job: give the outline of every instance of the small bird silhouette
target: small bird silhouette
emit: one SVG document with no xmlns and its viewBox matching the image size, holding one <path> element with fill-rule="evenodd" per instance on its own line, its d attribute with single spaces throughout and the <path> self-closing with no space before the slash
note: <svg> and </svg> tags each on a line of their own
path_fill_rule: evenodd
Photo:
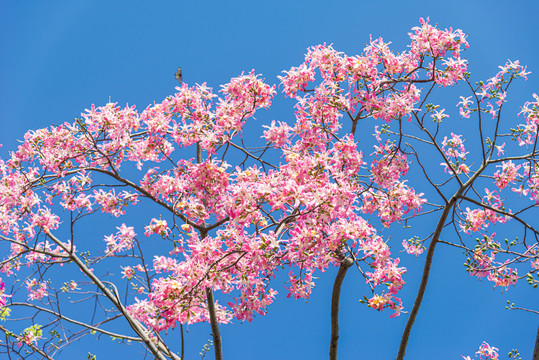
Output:
<svg viewBox="0 0 539 360">
<path fill-rule="evenodd" d="M 182 84 L 182 72 L 181 67 L 178 67 L 176 74 L 175 72 L 175 77 L 177 81 L 181 84 Z"/>
</svg>

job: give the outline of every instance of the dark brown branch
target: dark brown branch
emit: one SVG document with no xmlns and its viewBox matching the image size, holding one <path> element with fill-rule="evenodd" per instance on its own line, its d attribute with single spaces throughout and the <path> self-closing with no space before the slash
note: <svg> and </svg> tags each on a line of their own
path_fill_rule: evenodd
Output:
<svg viewBox="0 0 539 360">
<path fill-rule="evenodd" d="M 536 340 L 534 348 L 533 356 L 532 360 L 539 360 L 539 329 L 538 327 L 537 337 L 536 335 Z"/>
<path fill-rule="evenodd" d="M 534 348 L 533 356 L 532 360 L 539 360 L 539 329 L 538 327 L 537 337 L 536 335 L 536 340 Z"/>
<path fill-rule="evenodd" d="M 240 146 L 235 144 L 231 141 L 230 141 L 226 144 L 230 144 L 233 147 L 241 151 L 247 155 L 247 156 L 252 158 L 256 160 L 265 165 L 267 165 L 275 169 L 277 168 L 276 166 L 263 160 L 255 155 L 251 153 L 244 148 Z"/>
<path fill-rule="evenodd" d="M 184 337 L 184 333 L 183 324 L 181 323 L 180 322 L 181 339 L 181 349 L 180 358 L 183 360 L 184 358 L 184 344 L 185 346 Z"/>
<path fill-rule="evenodd" d="M 212 334 L 214 346 L 215 360 L 223 360 L 222 351 L 222 346 L 221 337 L 218 324 L 215 307 L 215 303 L 213 293 L 213 289 L 210 287 L 206 287 L 206 295 L 207 307 L 209 315 Z M 207 232 L 201 230 L 200 238 L 203 239 L 207 236 Z M 202 279 L 203 279 L 209 274 L 209 270 L 211 270 L 212 266 L 210 266 L 207 272 Z M 201 147 L 197 143 L 197 148 Z M 214 264 L 216 265 L 220 260 L 219 260 Z M 229 255 L 227 254 L 225 257 Z"/>
<path fill-rule="evenodd" d="M 451 209 L 455 202 L 455 200 L 451 198 L 449 205 L 447 205 L 439 219 L 436 229 L 428 249 L 420 285 L 414 304 L 403 333 L 397 357 L 397 360 L 403 360 L 405 353 L 410 333 L 421 305 L 428 281 L 432 264 L 435 249 L 444 224 Z"/>
<path fill-rule="evenodd" d="M 477 172 L 464 184 L 457 191 L 451 198 L 445 207 L 440 217 L 427 252 L 421 281 L 414 304 L 403 333 L 398 353 L 396 360 L 403 360 L 405 355 L 407 345 L 410 334 L 421 304 L 427 285 L 434 255 L 435 249 L 448 216 L 458 200 L 469 186 L 470 187 L 486 167 L 484 163 Z"/>
<path fill-rule="evenodd" d="M 330 360 L 337 360 L 337 351 L 339 335 L 339 327 L 338 318 L 339 308 L 340 292 L 343 281 L 348 268 L 354 264 L 354 260 L 350 257 L 346 257 L 342 262 L 340 266 L 334 283 L 332 296 L 331 307 L 331 336 L 329 356 Z"/>
<path fill-rule="evenodd" d="M 222 360 L 223 358 L 222 353 L 222 349 L 221 338 L 216 314 L 213 294 L 213 290 L 211 288 L 207 288 L 206 291 L 207 303 L 211 326 L 214 347 L 215 359 L 218 360 Z"/>
</svg>

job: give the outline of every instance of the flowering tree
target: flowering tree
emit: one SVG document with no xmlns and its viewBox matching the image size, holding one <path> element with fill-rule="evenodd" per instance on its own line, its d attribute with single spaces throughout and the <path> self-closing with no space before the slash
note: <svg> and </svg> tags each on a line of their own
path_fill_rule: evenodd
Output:
<svg viewBox="0 0 539 360">
<path fill-rule="evenodd" d="M 287 296 L 308 298 L 315 283 L 313 274 L 337 266 L 331 304 L 330 359 L 337 359 L 339 295 L 344 276 L 353 265 L 366 279 L 364 304 L 375 310 L 389 310 L 394 318 L 410 307 L 397 358 L 402 360 L 423 298 L 437 244 L 461 248 L 467 256 L 466 271 L 506 288 L 524 278 L 536 288 L 539 265 L 538 229 L 529 219 L 539 202 L 539 169 L 537 143 L 539 119 L 539 97 L 522 105 L 522 124 L 503 123 L 501 113 L 511 82 L 528 74 L 518 61 L 505 64 L 493 78 L 473 85 L 460 51 L 469 46 L 461 30 L 440 30 L 422 19 L 419 27 L 412 28 L 410 50 L 395 54 L 382 39 L 371 40 L 360 55 L 348 56 L 322 44 L 308 50 L 303 63 L 279 76 L 284 95 L 296 100 L 294 121 L 273 122 L 262 131 L 262 141 L 243 132 L 243 126 L 260 109 L 269 108 L 277 90 L 253 72 L 231 79 L 216 96 L 205 84 L 193 86 L 183 83 L 177 93 L 139 113 L 132 107 L 122 108 L 112 103 L 86 110 L 76 122 L 28 132 L 23 143 L 0 164 L 0 235 L 4 256 L 1 262 L 0 304 L 5 340 L 0 344 L 2 353 L 50 359 L 59 351 L 86 334 L 109 335 L 121 342 L 135 342 L 157 359 L 183 359 L 184 338 L 183 325 L 208 321 L 211 327 L 216 359 L 223 359 L 219 327 L 234 319 L 251 321 L 255 313 L 264 314 L 277 295 L 271 284 L 279 269 L 288 268 Z M 460 82 L 469 94 L 457 104 L 461 116 L 474 123 L 479 152 L 468 155 L 462 138 L 440 106 L 429 102 L 435 92 Z M 403 248 L 410 254 L 424 257 L 424 271 L 414 304 L 405 304 L 399 296 L 406 270 L 393 253 Z M 403 222 L 413 224 L 418 215 L 438 216 L 435 229 L 418 230 L 413 238 L 395 242 L 380 236 Z M 522 236 L 502 244 L 491 229 L 508 221 L 521 225 Z M 97 303 L 92 323 L 67 315 L 65 309 Z M 406 180 L 410 169 L 423 174 L 425 191 L 434 194 L 429 200 Z M 360 148 L 356 137 L 367 131 L 375 134 L 375 148 Z M 180 327 L 181 343 L 167 341 L 166 330 Z M 130 325 L 129 334 L 108 330 L 121 321 Z M 94 220 L 94 234 L 79 230 L 79 225 Z M 144 216 L 130 217 L 130 207 L 144 207 Z M 452 232 L 456 241 L 441 240 L 441 234 Z M 482 356 L 493 348 L 484 343 L 478 353 Z M 110 218 L 124 218 L 109 229 Z"/>
</svg>

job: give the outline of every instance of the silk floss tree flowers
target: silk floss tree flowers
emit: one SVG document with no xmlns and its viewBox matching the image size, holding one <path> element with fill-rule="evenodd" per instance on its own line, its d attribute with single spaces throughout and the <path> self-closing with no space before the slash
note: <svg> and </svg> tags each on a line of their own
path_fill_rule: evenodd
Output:
<svg viewBox="0 0 539 360">
<path fill-rule="evenodd" d="M 106 301 L 108 307 L 97 325 L 71 319 L 65 320 L 84 330 L 138 343 L 157 359 L 183 358 L 183 325 L 210 322 L 216 359 L 223 358 L 219 328 L 235 319 L 252 321 L 256 314 L 265 315 L 281 290 L 271 283 L 276 276 L 288 277 L 284 292 L 291 298 L 310 298 L 318 273 L 338 267 L 331 303 L 330 359 L 337 359 L 339 288 L 348 269 L 354 264 L 365 281 L 361 302 L 371 309 L 408 317 L 396 359 L 403 359 L 427 284 L 436 245 L 456 246 L 466 254 L 466 270 L 505 288 L 525 278 L 533 286 L 537 285 L 538 252 L 537 229 L 526 216 L 537 207 L 538 179 L 537 150 L 537 102 L 525 102 L 522 112 L 525 122 L 508 130 L 500 115 L 512 82 L 529 74 L 518 62 L 507 62 L 491 80 L 472 86 L 462 52 L 469 46 L 462 30 L 438 29 L 424 19 L 409 33 L 410 49 L 396 54 L 382 38 L 372 39 L 360 55 L 347 55 L 323 44 L 308 49 L 304 61 L 278 78 L 284 95 L 296 101 L 294 117 L 261 125 L 260 142 L 244 137 L 245 126 L 261 109 L 270 109 L 278 90 L 253 71 L 232 79 L 216 93 L 205 84 L 191 86 L 183 81 L 174 94 L 142 111 L 112 103 L 88 109 L 74 122 L 28 132 L 21 145 L 0 163 L 0 237 L 7 250 L 0 267 L 4 275 L 0 295 L 3 316 L 23 308 L 48 316 L 65 319 L 60 310 L 69 299 Z M 52 359 L 59 350 L 71 343 L 76 336 L 56 332 L 56 320 L 15 333 L 2 325 L 8 339 L 1 346 L 6 353 L 24 346 L 29 353 Z M 446 110 L 426 101 L 433 92 L 460 83 L 471 95 L 457 103 L 461 117 L 478 119 L 480 149 L 476 154 L 466 150 L 468 142 L 450 122 Z M 396 254 L 401 251 L 425 258 L 425 271 L 415 300 L 401 298 L 407 271 Z M 386 235 L 404 222 L 411 222 L 424 212 L 437 216 L 434 228 L 397 242 Z M 521 224 L 525 237 L 502 246 L 491 229 L 510 221 Z M 75 226 L 105 215 L 119 221 L 100 237 L 78 231 Z M 375 146 L 359 146 L 360 128 L 374 131 Z M 110 327 L 118 317 L 126 319 L 132 333 L 111 332 Z M 421 171 L 427 183 L 425 190 L 416 187 L 409 171 Z M 149 219 L 129 220 L 130 208 L 143 208 Z M 168 341 L 167 331 L 180 327 L 182 344 Z M 460 243 L 440 240 L 441 231 L 457 233 Z M 516 195 L 520 209 L 510 210 L 504 203 Z M 56 269 L 70 278 L 59 284 L 52 273 Z M 26 278 L 24 287 L 14 287 L 13 275 Z M 496 127 L 484 125 L 486 114 Z M 50 337 L 40 329 L 51 329 Z M 470 236 L 479 236 L 475 245 Z M 435 167 L 428 161 L 436 157 Z"/>
</svg>

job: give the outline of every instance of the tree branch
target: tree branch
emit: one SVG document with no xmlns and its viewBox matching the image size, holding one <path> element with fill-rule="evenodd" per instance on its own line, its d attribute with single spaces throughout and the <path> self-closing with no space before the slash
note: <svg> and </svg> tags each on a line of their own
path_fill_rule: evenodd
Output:
<svg viewBox="0 0 539 360">
<path fill-rule="evenodd" d="M 348 268 L 354 264 L 354 260 L 350 257 L 346 257 L 342 262 L 340 266 L 334 283 L 332 296 L 331 307 L 331 335 L 329 357 L 330 360 L 337 360 L 337 351 L 339 335 L 339 327 L 338 318 L 339 308 L 340 292 L 343 281 Z"/>
<path fill-rule="evenodd" d="M 222 353 L 222 349 L 221 338 L 217 318 L 216 314 L 213 294 L 213 290 L 211 288 L 207 288 L 206 291 L 207 303 L 211 326 L 214 347 L 215 357 L 216 360 L 222 360 L 223 358 Z"/>
<path fill-rule="evenodd" d="M 539 328 L 538 326 L 538 331 L 537 333 L 536 340 L 534 348 L 533 356 L 532 360 L 539 360 Z"/>
<path fill-rule="evenodd" d="M 473 176 L 462 186 L 458 190 L 451 198 L 445 207 L 440 217 L 430 243 L 425 261 L 422 278 L 414 304 L 403 333 L 398 353 L 396 360 L 403 360 L 405 355 L 407 345 L 410 333 L 421 305 L 428 281 L 429 277 L 435 249 L 447 218 L 452 209 L 458 200 L 467 188 L 472 185 L 486 167 L 484 163 Z"/>
</svg>

